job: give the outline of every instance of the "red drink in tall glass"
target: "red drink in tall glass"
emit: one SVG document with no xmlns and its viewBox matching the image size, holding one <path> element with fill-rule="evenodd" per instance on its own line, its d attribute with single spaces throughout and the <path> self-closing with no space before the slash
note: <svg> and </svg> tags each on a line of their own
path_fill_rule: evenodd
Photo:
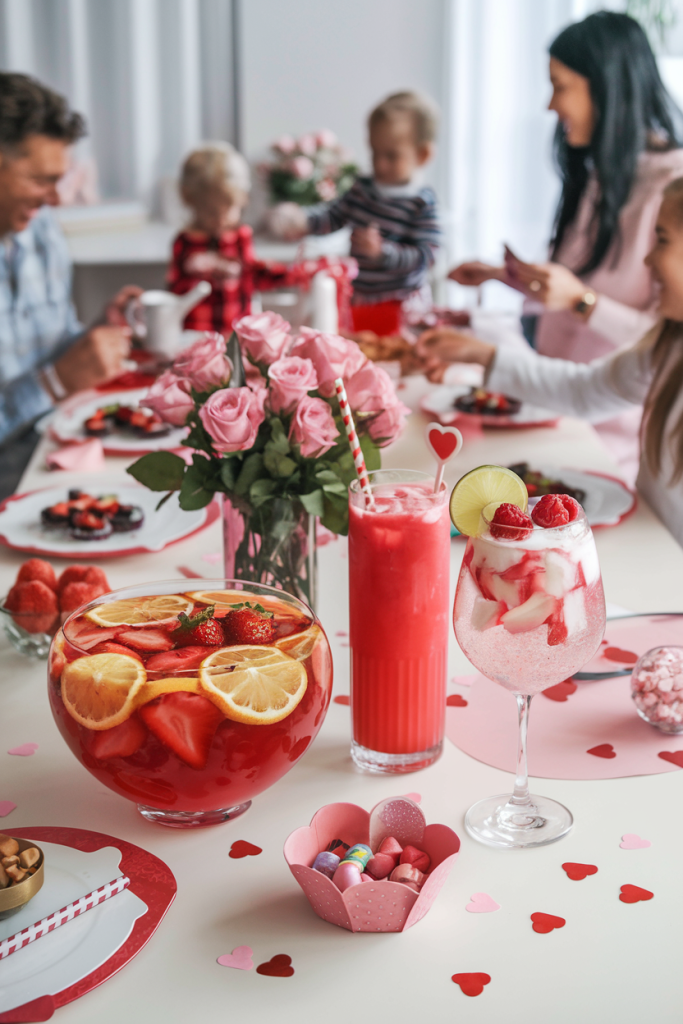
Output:
<svg viewBox="0 0 683 1024">
<path fill-rule="evenodd" d="M 449 610 L 450 527 L 445 486 L 435 495 L 433 477 L 412 471 L 390 470 L 370 474 L 375 506 L 371 508 L 356 481 L 350 488 L 349 555 L 349 581 L 352 715 L 353 721 L 352 757 L 361 768 L 379 772 L 415 771 L 435 761 L 441 753 L 444 732 Z"/>
</svg>

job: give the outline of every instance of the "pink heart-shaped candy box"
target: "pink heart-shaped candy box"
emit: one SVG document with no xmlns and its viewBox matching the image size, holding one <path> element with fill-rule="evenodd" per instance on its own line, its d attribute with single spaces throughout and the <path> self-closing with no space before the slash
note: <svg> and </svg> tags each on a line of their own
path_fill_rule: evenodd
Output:
<svg viewBox="0 0 683 1024">
<path fill-rule="evenodd" d="M 428 853 L 431 859 L 431 869 L 419 894 L 407 886 L 386 880 L 361 883 L 342 892 L 324 875 L 311 867 L 315 858 L 332 840 L 339 839 L 349 844 L 366 843 L 374 849 L 371 834 L 377 848 L 385 835 L 400 831 L 400 826 L 390 833 L 384 828 L 377 828 L 377 816 L 354 804 L 337 803 L 324 806 L 314 816 L 310 825 L 295 830 L 285 842 L 284 854 L 291 871 L 317 915 L 327 921 L 351 931 L 397 932 L 413 926 L 427 913 L 443 885 L 460 849 L 460 839 L 450 828 L 441 824 L 425 825 L 421 810 L 417 805 L 413 805 L 409 837 L 395 836 L 404 845 L 409 842 Z M 404 798 L 396 798 L 396 802 L 412 804 Z M 382 801 L 375 810 L 386 807 L 387 801 Z"/>
</svg>

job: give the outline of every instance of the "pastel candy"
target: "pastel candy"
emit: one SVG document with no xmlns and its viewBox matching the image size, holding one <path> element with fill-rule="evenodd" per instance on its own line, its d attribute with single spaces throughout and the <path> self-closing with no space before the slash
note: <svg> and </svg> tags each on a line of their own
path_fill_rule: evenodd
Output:
<svg viewBox="0 0 683 1024">
<path fill-rule="evenodd" d="M 398 882 L 404 884 L 410 884 L 418 892 L 424 880 L 424 874 L 412 865 L 407 863 L 403 863 L 398 865 L 392 872 L 389 878 L 390 881 Z"/>
<path fill-rule="evenodd" d="M 402 850 L 400 843 L 393 837 L 386 837 L 380 844 L 378 852 L 384 854 L 392 856 L 394 859 L 394 866 L 398 863 Z"/>
<path fill-rule="evenodd" d="M 376 879 L 372 877 L 372 876 L 365 872 L 364 871 L 361 875 L 361 880 L 362 882 L 375 881 Z"/>
<path fill-rule="evenodd" d="M 408 845 L 403 850 L 400 857 L 400 864 L 411 864 L 419 871 L 423 873 L 428 871 L 431 863 L 429 855 L 419 850 L 413 846 Z"/>
<path fill-rule="evenodd" d="M 377 880 L 385 878 L 389 875 L 396 865 L 396 861 L 394 857 L 388 854 L 378 853 L 371 858 L 366 866 L 366 872 Z"/>
<path fill-rule="evenodd" d="M 356 863 L 350 862 L 342 862 L 334 873 L 332 880 L 339 890 L 343 892 L 350 887 L 361 883 L 361 872 L 359 867 Z"/>
<path fill-rule="evenodd" d="M 317 855 L 312 865 L 313 869 L 320 872 L 330 879 L 332 879 L 340 863 L 340 858 L 335 854 L 327 851 L 323 851 Z"/>
<path fill-rule="evenodd" d="M 364 844 L 355 844 L 345 853 L 341 863 L 350 863 L 355 864 L 359 867 L 360 871 L 364 870 L 368 862 L 372 858 L 373 853 L 370 847 Z"/>
</svg>

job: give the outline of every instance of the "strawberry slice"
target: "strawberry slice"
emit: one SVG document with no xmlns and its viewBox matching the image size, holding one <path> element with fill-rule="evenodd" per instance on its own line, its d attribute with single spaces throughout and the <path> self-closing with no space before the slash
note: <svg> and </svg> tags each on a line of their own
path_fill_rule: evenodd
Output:
<svg viewBox="0 0 683 1024">
<path fill-rule="evenodd" d="M 141 664 L 144 661 L 138 652 L 133 650 L 129 647 L 110 641 L 105 641 L 98 644 L 90 649 L 90 654 L 109 653 L 113 653 L 120 654 L 137 659 Z"/>
<path fill-rule="evenodd" d="M 118 633 L 117 640 L 125 644 L 145 652 L 158 652 L 171 650 L 174 646 L 174 642 L 166 631 L 159 629 L 134 628 Z"/>
<path fill-rule="evenodd" d="M 212 741 L 217 728 L 224 716 L 210 701 L 201 695 L 179 691 L 161 696 L 140 709 L 139 713 L 148 729 L 169 749 L 191 768 L 202 769 L 206 765 Z"/>
<path fill-rule="evenodd" d="M 180 674 L 198 668 L 201 663 L 210 653 L 205 646 L 189 646 L 165 652 L 153 654 L 146 662 L 147 673 L 158 673 L 162 675 Z"/>
<path fill-rule="evenodd" d="M 147 735 L 144 726 L 135 715 L 120 724 L 110 729 L 91 733 L 87 743 L 88 751 L 94 758 L 102 760 L 117 757 L 127 757 L 132 755 L 141 747 Z"/>
</svg>

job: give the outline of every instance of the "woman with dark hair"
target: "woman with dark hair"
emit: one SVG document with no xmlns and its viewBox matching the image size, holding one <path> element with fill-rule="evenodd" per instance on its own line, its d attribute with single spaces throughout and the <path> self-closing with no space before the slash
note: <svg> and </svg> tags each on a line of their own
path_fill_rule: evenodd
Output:
<svg viewBox="0 0 683 1024">
<path fill-rule="evenodd" d="M 627 15 L 602 11 L 564 29 L 550 47 L 550 75 L 553 91 L 549 107 L 558 117 L 554 149 L 562 186 L 550 248 L 550 262 L 527 265 L 509 254 L 504 268 L 473 262 L 456 267 L 449 276 L 462 285 L 477 286 L 487 280 L 497 279 L 523 292 L 532 301 L 531 310 L 539 313 L 535 326 L 534 346 L 543 354 L 583 363 L 634 343 L 656 322 L 657 285 L 643 261 L 653 244 L 655 223 L 664 188 L 683 173 L 683 117 L 663 86 L 650 45 L 640 25 Z M 637 453 L 638 409 L 598 427 L 625 470 L 633 467 Z M 442 331 L 423 335 L 423 344 L 435 344 Z"/>
</svg>

